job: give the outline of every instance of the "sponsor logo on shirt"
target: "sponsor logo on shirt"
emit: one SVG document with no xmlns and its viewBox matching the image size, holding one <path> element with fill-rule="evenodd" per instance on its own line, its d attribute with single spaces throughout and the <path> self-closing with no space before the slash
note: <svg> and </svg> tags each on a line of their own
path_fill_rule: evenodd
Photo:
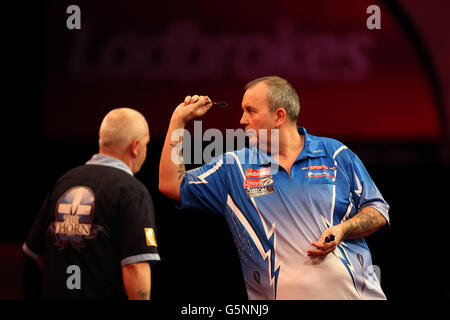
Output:
<svg viewBox="0 0 450 320">
<path fill-rule="evenodd" d="M 270 168 L 268 167 L 260 169 L 253 169 L 249 168 L 245 169 L 245 173 L 246 179 L 256 179 L 266 177 L 271 175 Z"/>
<path fill-rule="evenodd" d="M 333 171 L 337 169 L 336 168 L 335 166 L 331 167 L 324 165 L 309 165 L 311 166 L 303 167 L 302 166 L 302 170 L 333 170 Z"/>
<path fill-rule="evenodd" d="M 334 179 L 335 177 L 334 171 L 336 170 L 336 166 L 330 166 L 332 167 L 322 164 L 320 165 L 311 165 L 304 167 L 302 167 L 302 171 L 304 171 L 308 170 L 306 173 L 306 178 L 312 179 L 313 178 L 320 178 L 325 177 Z"/>
<path fill-rule="evenodd" d="M 84 240 L 97 238 L 99 231 L 105 231 L 102 227 L 93 224 L 95 196 L 92 190 L 85 186 L 76 186 L 65 192 L 59 199 L 56 206 L 55 215 L 55 221 L 49 225 L 49 230 L 57 240 L 54 244 L 62 249 L 66 247 L 69 242 L 74 248 L 78 250 L 86 246 Z"/>
<path fill-rule="evenodd" d="M 306 175 L 307 178 L 317 178 L 326 177 L 334 179 L 335 177 L 335 176 L 330 174 L 330 173 L 325 171 L 321 172 L 316 172 L 308 171 Z"/>
<path fill-rule="evenodd" d="M 247 198 L 261 196 L 269 194 L 274 192 L 273 177 L 269 167 L 259 169 L 255 169 L 249 168 L 245 169 L 245 175 L 246 179 L 243 182 L 243 186 L 246 192 Z"/>
<path fill-rule="evenodd" d="M 147 244 L 147 246 L 152 246 L 157 247 L 156 239 L 154 229 L 152 228 L 144 228 L 145 235 Z"/>
<path fill-rule="evenodd" d="M 246 189 L 246 194 L 247 198 L 262 196 L 267 195 L 274 192 L 274 188 L 273 183 L 272 185 L 264 187 L 258 188 L 252 188 Z"/>
<path fill-rule="evenodd" d="M 244 188 L 248 188 L 259 187 L 267 186 L 271 184 L 273 184 L 273 180 L 272 176 L 262 179 L 254 180 L 244 180 Z"/>
</svg>

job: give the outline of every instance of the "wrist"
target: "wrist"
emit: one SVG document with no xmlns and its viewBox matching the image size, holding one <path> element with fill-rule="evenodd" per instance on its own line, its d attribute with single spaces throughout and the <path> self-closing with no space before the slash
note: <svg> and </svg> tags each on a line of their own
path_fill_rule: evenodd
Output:
<svg viewBox="0 0 450 320">
<path fill-rule="evenodd" d="M 174 113 L 171 118 L 169 126 L 173 128 L 171 129 L 184 129 L 185 126 L 188 121 L 184 119 L 179 115 Z"/>
<path fill-rule="evenodd" d="M 336 237 L 339 242 L 342 240 L 344 240 L 346 235 L 347 229 L 347 221 L 345 221 L 333 227 L 336 233 Z"/>
</svg>

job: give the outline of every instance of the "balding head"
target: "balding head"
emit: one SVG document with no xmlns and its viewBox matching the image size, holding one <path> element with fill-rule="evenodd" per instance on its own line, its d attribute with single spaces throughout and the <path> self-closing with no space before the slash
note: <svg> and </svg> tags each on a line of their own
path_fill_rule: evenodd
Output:
<svg viewBox="0 0 450 320">
<path fill-rule="evenodd" d="M 100 148 L 104 148 L 106 150 L 114 150 L 117 152 L 124 152 L 134 138 L 142 139 L 149 134 L 148 125 L 143 115 L 137 111 L 129 108 L 118 108 L 111 111 L 105 116 L 100 127 L 99 136 L 99 142 Z"/>
<path fill-rule="evenodd" d="M 134 147 L 138 144 L 141 146 L 148 143 L 149 139 L 149 130 L 147 122 L 142 114 L 133 109 L 127 108 L 118 108 L 110 111 L 104 118 L 101 124 L 99 132 L 99 141 L 100 153 L 111 155 L 125 162 L 130 155 L 132 158 L 135 152 Z M 140 169 L 141 162 L 139 166 L 136 171 Z M 131 170 L 135 172 L 136 167 Z"/>
</svg>

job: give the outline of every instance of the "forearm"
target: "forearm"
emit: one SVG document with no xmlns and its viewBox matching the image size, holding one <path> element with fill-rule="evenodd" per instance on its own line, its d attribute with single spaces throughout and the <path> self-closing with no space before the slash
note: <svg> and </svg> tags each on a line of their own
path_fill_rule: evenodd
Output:
<svg viewBox="0 0 450 320">
<path fill-rule="evenodd" d="M 337 225 L 327 228 L 322 234 L 317 242 L 313 242 L 312 244 L 315 249 L 308 250 L 307 255 L 312 258 L 323 257 L 335 250 L 337 246 L 342 240 L 349 239 L 358 239 L 366 237 L 373 233 L 380 228 L 386 225 L 387 221 L 379 211 L 369 206 L 362 209 L 351 218 Z M 326 238 L 331 236 L 332 234 L 335 238 L 328 242 L 327 243 Z"/>
<path fill-rule="evenodd" d="M 159 172 L 159 190 L 167 196 L 175 200 L 180 200 L 180 185 L 185 173 L 185 166 L 182 154 L 182 131 L 185 126 L 184 122 L 173 117 L 171 120 L 166 137 L 161 156 Z"/>
<path fill-rule="evenodd" d="M 130 264 L 122 267 L 123 282 L 129 300 L 150 300 L 151 280 L 151 273 L 150 266 L 148 262 L 139 262 L 141 263 Z"/>
<path fill-rule="evenodd" d="M 196 95 L 192 96 L 187 96 L 184 101 L 174 111 L 170 123 L 161 155 L 159 175 L 159 190 L 167 196 L 177 201 L 181 201 L 180 190 L 180 186 L 184 177 L 185 169 L 182 152 L 182 142 L 185 124 L 194 119 L 204 115 L 212 106 L 211 100 L 206 96 L 201 96 Z"/>
<path fill-rule="evenodd" d="M 369 206 L 362 209 L 351 218 L 338 226 L 342 229 L 343 239 L 357 239 L 366 237 L 373 233 L 385 225 L 387 221 L 379 211 Z"/>
</svg>

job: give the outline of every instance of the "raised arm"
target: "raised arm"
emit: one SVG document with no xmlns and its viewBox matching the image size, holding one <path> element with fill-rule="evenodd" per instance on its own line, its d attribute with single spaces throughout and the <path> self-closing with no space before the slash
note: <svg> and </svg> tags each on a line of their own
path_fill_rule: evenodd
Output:
<svg viewBox="0 0 450 320">
<path fill-rule="evenodd" d="M 185 167 L 182 155 L 182 145 L 183 131 L 186 124 L 191 120 L 203 116 L 209 109 L 212 106 L 211 101 L 207 96 L 201 96 L 195 95 L 186 97 L 183 103 L 179 104 L 172 115 L 164 144 L 161 156 L 159 172 L 159 190 L 164 194 L 170 198 L 179 201 L 180 199 L 180 185 L 183 179 L 185 171 Z"/>
</svg>

